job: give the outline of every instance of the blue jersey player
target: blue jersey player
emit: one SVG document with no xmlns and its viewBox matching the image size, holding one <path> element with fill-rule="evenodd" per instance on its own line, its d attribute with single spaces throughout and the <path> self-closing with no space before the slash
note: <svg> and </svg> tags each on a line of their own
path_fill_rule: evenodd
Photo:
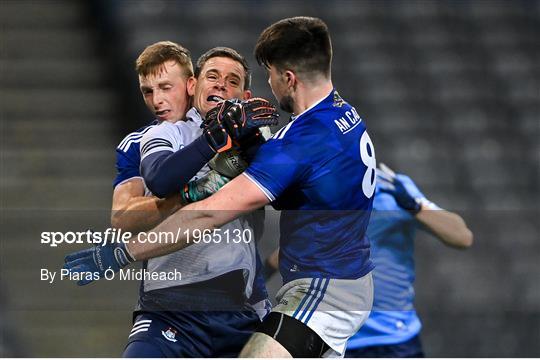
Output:
<svg viewBox="0 0 540 360">
<path fill-rule="evenodd" d="M 472 244 L 472 234 L 461 217 L 456 214 L 441 209 L 426 199 L 411 179 L 404 175 L 396 173 L 381 163 L 370 222 L 367 232 L 372 245 L 372 259 L 376 266 L 373 275 L 375 291 L 373 310 L 365 324 L 348 342 L 346 357 L 424 357 L 419 335 L 422 326 L 414 307 L 414 291 L 413 284 L 415 279 L 414 256 L 414 241 L 417 229 L 423 229 L 433 234 L 446 245 L 458 248 L 466 248 Z"/>
<path fill-rule="evenodd" d="M 293 114 L 291 121 L 260 148 L 248 169 L 207 199 L 188 205 L 166 219 L 152 231 L 158 232 L 185 229 L 175 243 L 141 243 L 134 240 L 115 248 L 114 253 L 128 253 L 137 261 L 165 255 L 190 245 L 187 234 L 194 230 L 218 228 L 234 219 L 271 203 L 282 210 L 280 242 L 281 274 L 285 282 L 278 295 L 279 303 L 265 319 L 239 355 L 249 357 L 302 357 L 343 356 L 347 341 L 366 320 L 372 305 L 373 290 L 369 244 L 365 232 L 369 219 L 375 187 L 375 152 L 363 121 L 356 110 L 338 95 L 331 81 L 331 42 L 326 24 L 318 18 L 297 17 L 279 21 L 262 32 L 255 48 L 256 59 L 269 70 L 269 84 L 282 109 Z M 253 115 L 252 103 L 234 104 L 223 102 L 215 120 L 204 129 L 214 145 L 225 147 L 243 137 L 259 124 L 259 118 Z M 113 260 L 103 262 L 116 264 L 116 270 L 128 263 Z"/>
</svg>

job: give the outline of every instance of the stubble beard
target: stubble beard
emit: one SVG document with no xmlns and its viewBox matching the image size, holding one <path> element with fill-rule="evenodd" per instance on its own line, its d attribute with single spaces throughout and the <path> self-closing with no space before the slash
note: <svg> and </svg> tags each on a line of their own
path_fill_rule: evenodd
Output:
<svg viewBox="0 0 540 360">
<path fill-rule="evenodd" d="M 280 108 L 284 111 L 292 114 L 294 110 L 294 101 L 292 97 L 293 96 L 287 95 L 285 96 L 283 96 L 279 103 Z"/>
</svg>

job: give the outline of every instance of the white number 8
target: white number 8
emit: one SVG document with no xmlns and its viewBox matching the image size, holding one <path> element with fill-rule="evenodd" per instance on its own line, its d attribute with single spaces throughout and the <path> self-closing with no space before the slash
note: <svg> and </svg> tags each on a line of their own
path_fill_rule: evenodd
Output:
<svg viewBox="0 0 540 360">
<path fill-rule="evenodd" d="M 376 170 L 376 161 L 374 147 L 372 142 L 366 130 L 364 132 L 360 140 L 360 154 L 362 161 L 367 167 L 366 171 L 363 178 L 362 185 L 362 189 L 364 193 L 367 198 L 372 198 L 375 189 L 376 179 L 375 168 Z"/>
</svg>

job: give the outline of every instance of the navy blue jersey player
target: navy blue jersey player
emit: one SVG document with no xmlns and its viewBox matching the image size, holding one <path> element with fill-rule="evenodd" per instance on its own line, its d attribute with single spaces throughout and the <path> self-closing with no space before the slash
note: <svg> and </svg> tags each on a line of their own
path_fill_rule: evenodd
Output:
<svg viewBox="0 0 540 360">
<path fill-rule="evenodd" d="M 280 223 L 281 233 L 288 235 L 280 237 L 280 272 L 285 283 L 298 279 L 325 277 L 340 279 L 354 279 L 362 277 L 371 271 L 372 267 L 369 257 L 369 243 L 364 234 L 371 209 L 371 197 L 373 193 L 373 148 L 364 124 L 353 107 L 344 101 L 334 89 L 329 94 L 302 113 L 292 117 L 290 123 L 275 134 L 271 141 L 264 145 L 244 175 L 261 189 L 275 208 L 282 210 Z M 355 176 L 355 170 L 367 175 L 365 183 L 363 176 Z M 350 234 L 358 235 L 357 239 Z"/>
<path fill-rule="evenodd" d="M 472 234 L 461 217 L 454 213 L 442 209 L 426 199 L 412 180 L 407 175 L 397 174 L 383 164 L 381 164 L 370 223 L 367 231 L 372 247 L 372 259 L 376 266 L 373 274 L 375 290 L 373 310 L 365 324 L 348 342 L 346 357 L 424 357 L 420 338 L 421 322 L 414 308 L 414 282 L 415 278 L 414 241 L 418 229 L 424 230 L 434 235 L 446 245 L 458 248 L 466 248 L 472 245 Z"/>
</svg>

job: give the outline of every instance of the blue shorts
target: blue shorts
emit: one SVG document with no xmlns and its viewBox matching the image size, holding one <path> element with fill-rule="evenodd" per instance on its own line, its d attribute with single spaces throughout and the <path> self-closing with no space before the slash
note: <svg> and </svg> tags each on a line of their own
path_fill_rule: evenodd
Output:
<svg viewBox="0 0 540 360">
<path fill-rule="evenodd" d="M 252 311 L 212 311 L 208 312 L 198 311 L 168 312 L 140 312 L 135 318 L 134 324 L 122 357 L 131 357 L 237 357 L 244 345 L 260 323 L 258 316 Z"/>
<path fill-rule="evenodd" d="M 134 313 L 134 324 L 122 357 L 237 357 L 245 343 L 261 323 L 255 311 L 245 305 L 243 294 L 243 281 L 240 272 L 235 271 L 204 282 L 140 293 L 137 309 Z"/>
<path fill-rule="evenodd" d="M 386 345 L 372 346 L 354 349 L 348 349 L 345 354 L 345 358 L 417 358 L 421 358 L 425 357 L 419 335 L 418 335 L 403 343 Z"/>
</svg>

